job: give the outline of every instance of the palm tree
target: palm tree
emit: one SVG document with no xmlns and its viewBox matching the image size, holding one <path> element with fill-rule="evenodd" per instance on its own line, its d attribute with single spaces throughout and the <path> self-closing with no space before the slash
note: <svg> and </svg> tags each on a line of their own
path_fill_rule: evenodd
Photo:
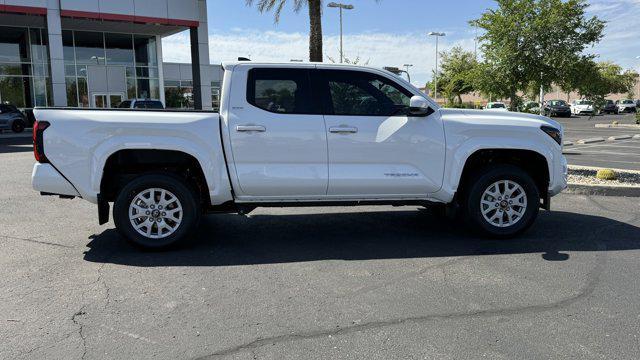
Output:
<svg viewBox="0 0 640 360">
<path fill-rule="evenodd" d="M 309 49 L 309 57 L 311 62 L 323 62 L 323 50 L 322 27 L 321 17 L 322 13 L 322 0 L 292 0 L 295 13 L 298 12 L 306 5 L 309 11 L 310 26 Z M 251 6 L 255 3 L 260 12 L 265 12 L 274 11 L 274 19 L 277 24 L 283 9 L 288 0 L 246 0 L 247 5 Z"/>
</svg>

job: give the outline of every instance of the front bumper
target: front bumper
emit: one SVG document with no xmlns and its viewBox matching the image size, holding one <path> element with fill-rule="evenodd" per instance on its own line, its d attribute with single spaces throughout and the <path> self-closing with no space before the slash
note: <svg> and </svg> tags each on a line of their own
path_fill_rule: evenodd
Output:
<svg viewBox="0 0 640 360">
<path fill-rule="evenodd" d="M 80 197 L 80 195 L 71 183 L 65 178 L 50 164 L 35 163 L 32 174 L 32 185 L 35 190 L 45 194 L 52 194 L 59 195 Z"/>
<path fill-rule="evenodd" d="M 564 190 L 568 187 L 568 164 L 567 160 L 565 156 L 561 156 L 561 158 L 555 168 L 555 176 L 553 176 L 553 181 L 549 185 L 548 193 L 550 197 L 560 194 Z"/>
</svg>

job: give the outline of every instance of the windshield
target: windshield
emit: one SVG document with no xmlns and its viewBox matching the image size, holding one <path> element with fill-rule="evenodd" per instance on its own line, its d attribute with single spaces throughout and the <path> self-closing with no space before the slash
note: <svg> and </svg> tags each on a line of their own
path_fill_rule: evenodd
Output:
<svg viewBox="0 0 640 360">
<path fill-rule="evenodd" d="M 625 104 L 634 104 L 633 100 L 622 100 L 622 102 L 620 103 Z"/>
<path fill-rule="evenodd" d="M 561 100 L 552 100 L 551 102 L 550 100 L 550 105 L 553 106 L 566 106 L 566 102 Z"/>
<path fill-rule="evenodd" d="M 576 105 L 593 105 L 593 102 L 591 101 L 585 100 L 584 100 L 577 101 Z"/>
<path fill-rule="evenodd" d="M 488 108 L 492 109 L 495 108 L 506 108 L 504 104 L 500 103 L 497 103 L 493 104 L 489 104 Z"/>
</svg>

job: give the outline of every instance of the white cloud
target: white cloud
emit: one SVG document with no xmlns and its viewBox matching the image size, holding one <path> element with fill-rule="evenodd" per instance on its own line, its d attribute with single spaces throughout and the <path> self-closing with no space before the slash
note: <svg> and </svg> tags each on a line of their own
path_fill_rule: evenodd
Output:
<svg viewBox="0 0 640 360">
<path fill-rule="evenodd" d="M 597 16 L 601 19 L 607 21 L 604 39 L 589 51 L 599 55 L 599 59 L 613 61 L 626 68 L 634 68 L 640 72 L 640 60 L 635 58 L 640 55 L 640 0 L 592 0 L 587 11 L 588 15 L 593 16 Z"/>
<path fill-rule="evenodd" d="M 360 57 L 361 61 L 375 67 L 392 66 L 401 66 L 408 63 L 414 65 L 410 70 L 413 82 L 422 85 L 430 78 L 435 62 L 435 39 L 420 33 L 397 34 L 383 33 L 346 34 L 343 39 L 345 56 L 351 59 Z M 212 63 L 235 60 L 240 56 L 248 57 L 255 61 L 264 61 L 287 62 L 293 59 L 308 59 L 308 35 L 303 33 L 289 33 L 273 31 L 261 31 L 253 29 L 233 29 L 232 31 L 221 33 L 211 32 L 210 37 L 210 58 Z M 182 33 L 163 39 L 163 53 L 165 61 L 190 62 L 189 38 L 187 33 Z M 325 61 L 329 61 L 329 57 L 337 61 L 339 57 L 339 36 L 324 36 Z M 441 37 L 439 51 L 458 45 L 472 51 L 474 47 L 473 38 L 451 41 Z"/>
<path fill-rule="evenodd" d="M 426 36 L 424 32 L 399 34 L 380 32 L 349 34 L 344 36 L 345 56 L 351 59 L 359 56 L 363 62 L 368 61 L 370 66 L 378 67 L 389 66 L 400 66 L 406 63 L 414 64 L 411 70 L 413 83 L 422 85 L 430 78 L 435 62 L 435 40 Z M 225 31 L 211 30 L 210 37 L 210 58 L 212 63 L 234 60 L 241 56 L 248 57 L 255 61 L 266 61 L 287 62 L 293 59 L 308 59 L 308 37 L 307 33 L 270 31 L 247 28 L 233 28 Z M 640 60 L 636 59 L 640 54 L 640 0 L 592 0 L 587 11 L 588 15 L 595 15 L 607 21 L 605 36 L 600 44 L 586 51 L 600 55 L 598 59 L 615 61 L 624 67 L 640 69 Z M 163 39 L 164 61 L 190 62 L 189 33 L 182 33 Z M 440 39 L 441 51 L 458 45 L 473 52 L 474 47 L 473 32 L 471 28 L 447 29 L 447 37 Z M 335 36 L 324 36 L 325 62 L 330 57 L 337 60 L 339 56 L 339 38 Z"/>
</svg>

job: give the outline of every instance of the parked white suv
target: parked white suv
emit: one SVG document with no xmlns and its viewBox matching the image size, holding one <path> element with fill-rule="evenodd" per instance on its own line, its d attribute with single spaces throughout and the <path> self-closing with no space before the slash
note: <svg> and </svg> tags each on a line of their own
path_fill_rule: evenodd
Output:
<svg viewBox="0 0 640 360">
<path fill-rule="evenodd" d="M 592 101 L 586 100 L 574 100 L 571 105 L 571 113 L 575 115 L 593 115 L 594 113 L 594 105 Z"/>
<path fill-rule="evenodd" d="M 489 236 L 500 238 L 516 236 L 532 225 L 540 207 L 549 208 L 550 198 L 566 188 L 567 164 L 562 152 L 562 125 L 544 116 L 517 113 L 443 109 L 414 86 L 389 72 L 365 67 L 321 64 L 263 64 L 245 62 L 225 64 L 220 113 L 190 112 L 37 109 L 34 136 L 36 160 L 32 179 L 34 188 L 42 193 L 82 198 L 98 205 L 99 223 L 107 223 L 112 202 L 114 222 L 120 233 L 133 243 L 148 248 L 163 248 L 189 238 L 203 213 L 248 212 L 259 206 L 298 206 L 383 204 L 431 206 L 457 213 L 475 230 Z"/>
<path fill-rule="evenodd" d="M 636 103 L 634 100 L 630 99 L 624 99 L 622 100 L 616 101 L 616 104 L 618 108 L 618 112 L 621 113 L 635 113 L 637 108 Z"/>
</svg>

